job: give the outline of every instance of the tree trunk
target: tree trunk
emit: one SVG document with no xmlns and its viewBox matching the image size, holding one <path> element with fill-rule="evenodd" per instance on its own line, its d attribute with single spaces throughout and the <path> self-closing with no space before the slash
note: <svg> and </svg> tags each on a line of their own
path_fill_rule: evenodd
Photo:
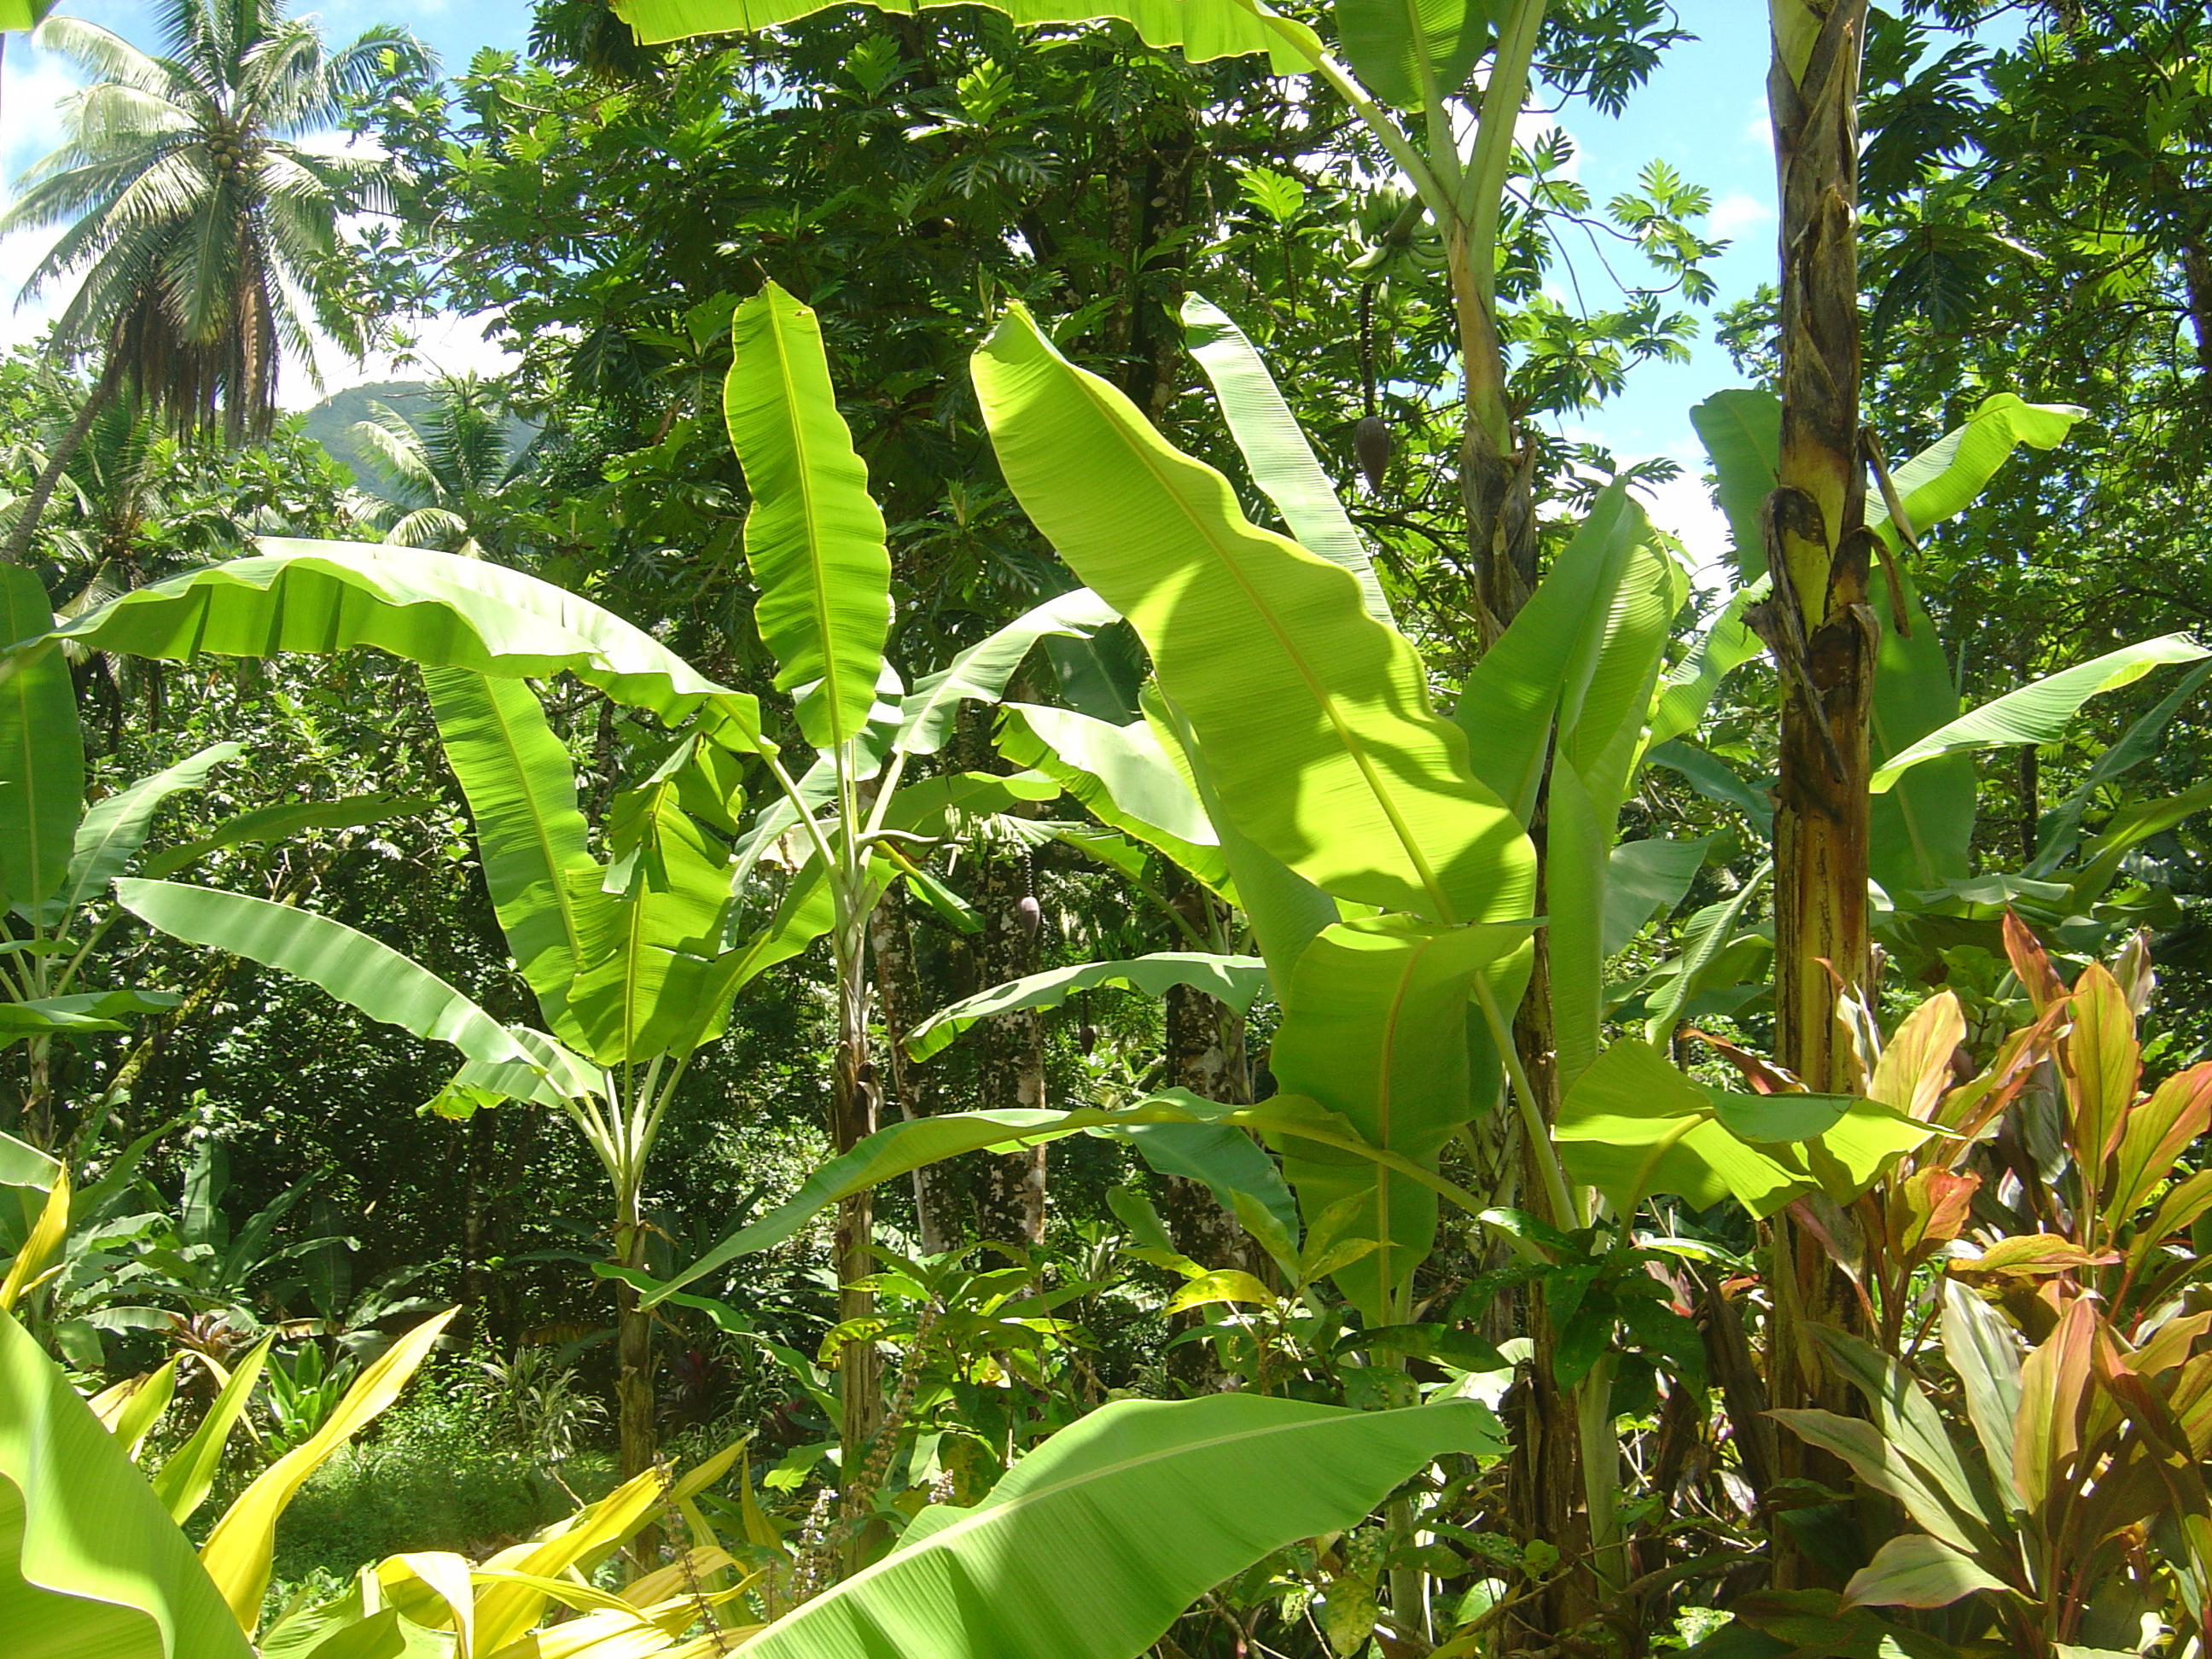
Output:
<svg viewBox="0 0 2212 1659">
<path fill-rule="evenodd" d="M 640 1305 L 640 1291 L 627 1281 L 617 1280 L 618 1366 L 617 1395 L 620 1475 L 627 1481 L 653 1467 L 658 1448 L 653 1385 L 652 1314 Z M 618 1218 L 616 1241 L 617 1258 L 623 1265 L 635 1268 L 643 1267 L 646 1239 L 635 1191 L 618 1194 Z"/>
<path fill-rule="evenodd" d="M 889 1087 L 902 1118 L 908 1120 L 933 1115 L 945 1109 L 941 1083 L 933 1067 L 908 1060 L 901 1043 L 936 1006 L 925 989 L 903 884 L 894 884 L 879 902 L 869 922 L 874 978 L 887 1042 Z M 957 1248 L 962 1237 L 957 1191 L 946 1169 L 927 1164 L 912 1173 L 919 1241 L 923 1254 L 937 1254 Z"/>
<path fill-rule="evenodd" d="M 835 1152 L 848 1152 L 878 1127 L 878 1084 L 867 1051 L 866 926 L 864 919 L 854 916 L 845 926 L 839 943 L 838 1031 L 833 1065 L 830 1134 Z M 857 1475 L 881 1416 L 879 1353 L 874 1340 L 843 1342 L 839 1357 L 842 1474 L 848 1481 Z M 869 1250 L 872 1242 L 872 1194 L 866 1190 L 839 1201 L 832 1249 L 839 1293 L 840 1323 L 868 1318 L 876 1311 L 872 1291 L 860 1286 L 878 1267 Z"/>
<path fill-rule="evenodd" d="M 121 383 L 121 360 L 111 351 L 107 364 L 49 456 L 22 505 L 1 557 L 14 564 L 25 563 L 41 517 L 67 467 L 81 447 L 94 420 L 112 398 Z"/>
<path fill-rule="evenodd" d="M 1038 972 L 1041 911 L 1034 890 L 1033 868 L 1027 848 L 999 841 L 980 848 L 978 907 L 983 917 L 981 978 L 987 988 Z M 982 1109 L 1041 1109 L 1046 1104 L 1042 1013 L 1030 1009 L 998 1014 L 981 1022 L 981 1047 L 979 1105 Z M 1040 1145 L 1024 1152 L 988 1157 L 976 1191 L 980 1232 L 985 1241 L 1032 1247 L 1042 1241 L 1047 1180 L 1047 1149 Z"/>
<path fill-rule="evenodd" d="M 1783 683 L 1775 836 L 1777 1058 L 1815 1091 L 1856 1092 L 1864 1083 L 1835 1014 L 1839 994 L 1858 995 L 1868 975 L 1869 726 L 1876 628 L 1867 599 L 1869 539 L 1863 527 L 1865 475 L 1859 437 L 1859 356 L 1856 220 L 1858 84 L 1867 0 L 1770 0 L 1774 53 L 1769 81 L 1781 204 L 1781 439 L 1778 487 L 1768 502 L 1766 545 L 1776 591 L 1759 623 Z M 1773 1222 L 1773 1305 L 1767 1344 L 1767 1391 L 1771 1407 L 1853 1412 L 1850 1392 L 1821 1364 L 1804 1325 L 1815 1321 L 1853 1328 L 1858 1318 L 1850 1285 L 1820 1238 L 1785 1212 Z M 1842 1467 L 1786 1434 L 1776 1441 L 1779 1480 L 1810 1479 L 1847 1491 Z M 1800 1588 L 1810 1576 L 1784 1525 L 1774 1536 L 1776 1586 Z"/>
</svg>

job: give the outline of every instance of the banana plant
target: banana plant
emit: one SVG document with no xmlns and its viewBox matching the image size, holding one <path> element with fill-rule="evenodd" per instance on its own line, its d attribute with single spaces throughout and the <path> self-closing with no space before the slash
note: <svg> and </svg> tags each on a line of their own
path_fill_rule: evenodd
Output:
<svg viewBox="0 0 2212 1659">
<path fill-rule="evenodd" d="M 518 974 L 535 994 L 548 1030 L 503 1026 L 451 985 L 371 937 L 313 912 L 244 895 L 163 881 L 130 878 L 116 884 L 120 904 L 159 930 L 306 978 L 376 1019 L 459 1048 L 465 1063 L 432 1107 L 454 1118 L 511 1098 L 560 1110 L 590 1146 L 614 1188 L 611 1255 L 619 1266 L 641 1267 L 647 1233 L 642 1209 L 649 1158 L 693 1053 L 720 1035 L 734 997 L 763 971 L 807 946 L 827 921 L 820 883 L 800 878 L 756 929 L 744 932 L 732 897 L 732 851 L 684 808 L 689 799 L 729 825 L 734 757 L 706 738 L 685 738 L 646 781 L 615 797 L 606 839 L 614 861 L 604 866 L 591 854 L 568 754 L 525 682 L 445 666 L 424 672 L 447 757 L 470 805 L 479 858 Z M 618 1418 L 627 1474 L 650 1464 L 653 1436 L 651 1323 L 626 1285 L 618 1284 Z"/>
<path fill-rule="evenodd" d="M 2154 750 L 2159 733 L 2212 671 L 2200 669 L 2135 726 L 2039 824 L 2039 851 L 2018 872 L 1973 878 L 1969 857 L 1976 817 L 1975 751 L 2059 741 L 2085 702 L 2165 666 L 2202 660 L 2207 649 L 2185 635 L 2151 639 L 2058 672 L 1972 709 L 1962 711 L 1952 662 L 1905 566 L 1923 533 L 1966 510 L 2021 446 L 2047 450 L 2063 441 L 2083 412 L 2074 405 L 2030 404 L 2003 392 L 1985 398 L 1965 423 L 1888 474 L 1867 507 L 1867 524 L 1882 554 L 1875 611 L 1879 642 L 1869 726 L 1872 741 L 1870 873 L 1887 906 L 1876 913 L 1875 931 L 1912 966 L 1925 952 L 1922 936 L 1952 942 L 1965 921 L 1994 949 L 2005 905 L 2049 906 L 2053 921 L 2088 913 L 2132 846 L 2209 804 L 2205 791 L 2122 805 L 2092 845 L 2083 847 L 2082 820 L 2096 795 Z M 1770 392 L 1732 389 L 1711 398 L 1691 412 L 1715 470 L 1717 497 L 1729 524 L 1740 587 L 1707 637 L 1706 664 L 1731 667 L 1762 648 L 1738 620 L 1771 592 L 1760 527 L 1762 505 L 1778 475 L 1781 407 Z M 1759 816 L 1757 788 L 1684 739 L 1693 724 L 1675 725 L 1655 759 L 1678 768 L 1700 792 Z"/>
</svg>

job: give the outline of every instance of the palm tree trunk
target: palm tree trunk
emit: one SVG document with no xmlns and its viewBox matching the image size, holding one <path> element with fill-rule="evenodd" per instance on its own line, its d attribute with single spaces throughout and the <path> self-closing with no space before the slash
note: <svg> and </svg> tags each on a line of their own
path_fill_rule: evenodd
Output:
<svg viewBox="0 0 2212 1659">
<path fill-rule="evenodd" d="M 1836 1016 L 1839 994 L 1860 994 L 1868 972 L 1869 725 L 1876 633 L 1867 599 L 1869 552 L 1859 427 L 1859 354 L 1856 222 L 1858 85 L 1867 0 L 1770 0 L 1774 52 L 1769 82 L 1781 204 L 1781 441 L 1778 484 L 1767 506 L 1767 555 L 1776 592 L 1760 623 L 1784 684 L 1775 835 L 1777 1057 L 1815 1091 L 1853 1092 L 1863 1084 Z M 1774 1222 L 1767 1389 L 1771 1407 L 1852 1413 L 1850 1394 L 1820 1361 L 1804 1327 L 1812 1321 L 1855 1328 L 1857 1304 L 1826 1243 L 1785 1213 Z M 1778 1438 L 1779 1479 L 1814 1479 L 1847 1491 L 1846 1473 L 1790 1435 Z M 1798 1588 L 1809 1576 L 1785 1526 L 1773 1538 L 1777 1588 Z"/>
<path fill-rule="evenodd" d="M 9 563 L 24 564 L 41 517 L 69 464 L 81 447 L 95 419 L 112 398 L 121 382 L 120 365 L 112 354 L 109 362 L 49 456 L 22 505 L 1 556 Z"/>
</svg>

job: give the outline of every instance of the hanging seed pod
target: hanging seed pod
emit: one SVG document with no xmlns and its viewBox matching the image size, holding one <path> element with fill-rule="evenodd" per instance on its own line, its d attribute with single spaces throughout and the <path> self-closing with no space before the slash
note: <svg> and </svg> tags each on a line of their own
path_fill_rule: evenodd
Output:
<svg viewBox="0 0 2212 1659">
<path fill-rule="evenodd" d="M 1040 930 L 1042 916 L 1040 903 L 1034 896 L 1024 896 L 1018 900 L 1015 908 L 1018 924 L 1025 936 L 1034 939 Z"/>
<path fill-rule="evenodd" d="M 1078 1027 L 1077 1038 L 1079 1049 L 1085 1055 L 1090 1055 L 1095 1051 L 1098 1035 L 1097 1028 L 1087 1022 Z"/>
<path fill-rule="evenodd" d="M 1370 492 L 1378 495 L 1382 493 L 1386 469 L 1392 453 L 1393 442 L 1389 426 L 1380 416 L 1370 414 L 1359 422 L 1355 432 L 1355 454 Z"/>
</svg>

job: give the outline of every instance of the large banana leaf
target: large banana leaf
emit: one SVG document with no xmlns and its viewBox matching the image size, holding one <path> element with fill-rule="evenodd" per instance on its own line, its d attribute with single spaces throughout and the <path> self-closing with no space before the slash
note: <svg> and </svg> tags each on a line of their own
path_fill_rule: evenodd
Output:
<svg viewBox="0 0 2212 1659">
<path fill-rule="evenodd" d="M 58 646 L 31 645 L 0 662 L 6 676 L 0 683 L 0 901 L 33 915 L 64 878 L 83 803 L 84 758 L 72 677 Z M 33 640 L 53 626 L 51 602 L 43 584 L 24 566 L 0 568 L 0 626 L 10 641 Z"/>
<path fill-rule="evenodd" d="M 1759 655 L 1765 647 L 1742 619 L 1745 609 L 1765 599 L 1771 585 L 1763 577 L 1733 592 L 1721 611 L 1698 636 L 1680 664 L 1667 676 L 1655 704 L 1646 744 L 1652 748 L 1695 732 L 1719 686 L 1735 670 Z"/>
<path fill-rule="evenodd" d="M 1778 483 L 1780 403 L 1771 392 L 1751 388 L 1733 388 L 1713 394 L 1691 410 L 1690 419 L 1714 467 L 1716 497 L 1728 522 L 1739 582 L 1747 586 L 1766 574 L 1761 526 L 1764 502 Z"/>
<path fill-rule="evenodd" d="M 1151 651 L 1162 689 L 1192 728 L 1230 818 L 1253 840 L 1321 888 L 1340 897 L 1420 914 L 1444 925 L 1527 915 L 1534 883 L 1534 854 L 1519 825 L 1468 769 L 1464 738 L 1431 708 L 1423 665 L 1409 641 L 1365 614 L 1352 574 L 1244 520 L 1224 477 L 1169 446 L 1118 390 L 1065 361 L 1021 307 L 1012 307 L 973 361 L 979 396 L 1004 473 L 1030 516 L 1090 586 L 1132 623 Z"/>
<path fill-rule="evenodd" d="M 2077 405 L 2028 404 L 2012 392 L 1998 392 L 1984 399 L 1965 423 L 1897 468 L 1892 478 L 1916 538 L 1932 526 L 1958 514 L 1972 504 L 2021 444 L 2042 450 L 2057 447 L 2087 411 Z M 1865 520 L 1894 549 L 1902 544 L 1881 493 L 1869 492 Z"/>
<path fill-rule="evenodd" d="M 714 684 L 642 630 L 568 590 L 491 562 L 400 545 L 261 538 L 259 556 L 226 562 L 134 590 L 53 630 L 88 647 L 171 660 L 188 660 L 201 653 L 256 657 L 290 651 L 326 654 L 368 644 L 425 666 L 457 666 L 502 678 L 550 678 L 566 670 L 620 702 L 676 724 L 710 699 L 722 718 L 757 730 L 756 702 Z"/>
<path fill-rule="evenodd" d="M 1311 31 L 1282 18 L 1263 21 L 1259 7 L 1237 0 L 994 0 L 991 7 L 1022 26 L 1109 20 L 1127 21 L 1148 46 L 1177 48 L 1192 62 L 1267 52 L 1277 73 L 1289 74 L 1311 68 L 1321 48 Z M 767 28 L 828 9 L 836 0 L 617 0 L 616 11 L 647 44 L 706 33 L 746 32 Z M 927 6 L 957 3 L 956 0 L 890 0 L 876 9 L 911 15 Z"/>
<path fill-rule="evenodd" d="M 1762 1218 L 1795 1198 L 1818 1190 L 1843 1203 L 1865 1190 L 1897 1157 L 1923 1144 L 1936 1131 L 1887 1105 L 1854 1097 L 1807 1094 L 1741 1095 L 1706 1087 L 1690 1079 L 1648 1044 L 1632 1038 L 1613 1042 L 1565 1095 L 1554 1133 L 1569 1176 L 1597 1188 L 1621 1211 L 1656 1193 L 1676 1193 L 1700 1209 L 1730 1196 Z"/>
<path fill-rule="evenodd" d="M 1345 56 L 1367 87 L 1385 102 L 1418 111 L 1456 97 L 1488 46 L 1507 4 L 1504 0 L 1335 0 L 1332 9 Z"/>
<path fill-rule="evenodd" d="M 1036 643 L 1044 639 L 1085 639 L 1120 619 L 1111 607 L 1088 589 L 1079 588 L 1043 601 L 980 642 L 957 654 L 945 670 L 921 678 L 901 704 L 899 732 L 893 746 L 897 752 L 935 754 L 949 738 L 958 706 L 963 701 L 994 702 L 1003 696 L 1007 683 Z"/>
<path fill-rule="evenodd" d="M 257 1628 L 272 1559 L 276 1522 L 305 1480 L 343 1444 L 392 1404 L 459 1309 L 450 1309 L 406 1332 L 386 1352 L 362 1371 L 313 1436 L 262 1473 L 219 1518 L 200 1548 L 199 1562 L 248 1636 Z"/>
<path fill-rule="evenodd" d="M 818 324 L 812 311 L 772 282 L 737 309 L 732 320 L 733 357 L 723 399 L 727 428 L 753 499 L 744 526 L 745 555 L 759 592 L 754 616 L 763 640 L 779 664 L 775 684 L 780 690 L 814 687 L 796 706 L 803 732 L 816 748 L 834 749 L 867 725 L 889 624 L 890 565 L 882 514 L 868 492 L 867 474 L 837 409 Z"/>
<path fill-rule="evenodd" d="M 147 858 L 140 868 L 144 875 L 156 878 L 169 876 L 219 849 L 279 840 L 307 829 L 352 829 L 422 812 L 439 805 L 434 798 L 355 796 L 325 801 L 282 802 L 239 813 L 202 838 L 162 849 Z"/>
<path fill-rule="evenodd" d="M 1225 313 L 1199 295 L 1190 295 L 1181 312 L 1188 349 L 1208 377 L 1231 432 L 1255 482 L 1279 512 L 1293 539 L 1310 551 L 1350 570 L 1358 582 L 1364 607 L 1383 626 L 1395 628 L 1395 619 L 1364 543 L 1346 516 L 1336 493 L 1259 354 Z"/>
<path fill-rule="evenodd" d="M 1230 873 L 1237 906 L 1243 911 L 1274 986 L 1288 985 L 1297 958 L 1322 931 L 1341 919 L 1341 908 L 1333 898 L 1239 830 L 1225 809 L 1205 756 L 1189 741 L 1187 724 L 1154 685 L 1146 687 L 1141 696 L 1146 722 L 1170 762 L 1198 797 L 1219 839 L 1224 866 Z"/>
<path fill-rule="evenodd" d="M 1586 586 L 1594 597 L 1561 684 L 1547 800 L 1548 830 L 1546 885 L 1557 1063 L 1564 1089 L 1595 1058 L 1601 1036 L 1607 881 L 1620 811 L 1631 787 L 1672 620 L 1686 593 L 1686 580 L 1673 561 L 1654 547 L 1647 520 L 1623 492 L 1600 555 L 1584 564 L 1563 556 L 1545 583 L 1569 580 Z"/>
<path fill-rule="evenodd" d="M 1127 960 L 1094 963 L 1048 970 L 998 986 L 953 1004 L 933 1014 L 906 1037 L 904 1046 L 915 1060 L 927 1060 L 979 1020 L 1014 1010 L 1058 1006 L 1070 995 L 1091 988 L 1115 986 L 1161 997 L 1173 985 L 1191 985 L 1243 1013 L 1267 984 L 1266 964 L 1255 957 L 1169 951 Z"/>
<path fill-rule="evenodd" d="M 1012 702 L 1003 709 L 996 739 L 1000 752 L 1017 765 L 1035 769 L 1057 782 L 1102 822 L 1153 848 L 1208 886 L 1220 890 L 1229 881 L 1216 828 L 1152 732 L 1146 725 L 1115 726 L 1066 709 Z"/>
<path fill-rule="evenodd" d="M 252 1650 L 218 1591 L 120 1443 L 100 1425 L 58 1368 L 10 1316 L 0 1314 L 0 1645 L 12 1659 L 251 1659 Z"/>
<path fill-rule="evenodd" d="M 1517 950 L 1534 925 L 1526 922 L 1444 928 L 1407 918 L 1385 916 L 1333 925 L 1305 949 L 1282 996 L 1283 1018 L 1271 1050 L 1270 1066 L 1284 1093 L 1308 1097 L 1343 1117 L 1366 1144 L 1427 1167 L 1455 1131 L 1477 1114 L 1464 1024 L 1473 981 Z M 1351 1152 L 1302 1140 L 1284 1141 L 1284 1169 L 1310 1221 L 1348 1196 L 1364 1194 L 1372 1206 L 1367 1213 L 1382 1249 L 1337 1273 L 1338 1282 L 1370 1323 L 1395 1323 L 1389 1300 L 1433 1243 L 1437 1199 L 1432 1189 Z"/>
<path fill-rule="evenodd" d="M 1703 866 L 1714 837 L 1710 836 L 1686 842 L 1654 837 L 1615 845 L 1608 860 L 1601 947 L 1601 955 L 1608 958 L 1626 946 L 1642 927 L 1656 916 L 1668 916 L 1683 899 Z"/>
<path fill-rule="evenodd" d="M 1525 822 L 1534 811 L 1563 696 L 1576 696 L 1595 672 L 1612 611 L 1636 553 L 1652 540 L 1649 521 L 1622 484 L 1602 490 L 1571 540 L 1506 631 L 1471 670 L 1455 706 L 1454 720 L 1468 739 L 1470 760 L 1477 776 Z"/>
<path fill-rule="evenodd" d="M 569 987 L 586 963 L 586 941 L 605 938 L 613 901 L 600 890 L 602 871 L 589 851 L 568 750 L 552 732 L 535 693 L 520 679 L 495 679 L 463 669 L 425 668 L 423 677 L 447 757 L 469 805 L 487 887 L 518 970 L 534 994 L 553 1033 L 574 1043 L 583 1041 L 568 1009 Z"/>
<path fill-rule="evenodd" d="M 1984 705 L 1929 734 L 1877 769 L 1869 786 L 1876 793 L 1888 790 L 1912 769 L 1936 757 L 1995 747 L 2047 744 L 2059 740 L 2073 715 L 2090 697 L 2130 684 L 2161 665 L 2202 660 L 2212 652 L 2185 635 L 2174 634 L 2129 646 L 2045 678 Z"/>
<path fill-rule="evenodd" d="M 450 1042 L 471 1060 L 498 1075 L 505 1090 L 518 1097 L 536 1097 L 543 1081 L 538 1066 L 507 1029 L 453 986 L 380 942 L 331 918 L 252 896 L 168 882 L 124 878 L 115 884 L 118 900 L 126 910 L 173 937 L 229 952 L 308 981 L 377 1020 L 398 1026 L 421 1038 Z"/>
<path fill-rule="evenodd" d="M 2212 677 L 2212 661 L 2191 671 L 2168 696 L 2130 726 L 2119 741 L 2102 749 L 2075 787 L 2059 803 L 2043 812 L 2037 826 L 2037 854 L 2021 872 L 2031 878 L 2052 877 L 2080 847 L 2083 817 L 2100 791 L 2159 751 L 2166 726 Z"/>
<path fill-rule="evenodd" d="M 727 850 L 683 810 L 677 781 L 669 777 L 619 794 L 611 811 L 611 848 L 619 860 L 631 854 L 640 872 L 626 896 L 610 903 L 585 943 L 583 963 L 568 994 L 568 1008 L 592 1057 L 605 1065 L 644 1059 L 668 1050 L 683 1033 L 697 1029 L 719 957 L 725 914 L 731 900 L 732 877 Z"/>
<path fill-rule="evenodd" d="M 87 809 L 76 831 L 70 859 L 58 901 L 50 903 L 40 919 L 52 925 L 69 910 L 104 893 L 110 881 L 125 869 L 144 842 L 160 805 L 174 793 L 200 787 L 214 768 L 235 758 L 245 751 L 239 743 L 217 744 L 110 794 Z"/>
<path fill-rule="evenodd" d="M 1869 874 L 1895 900 L 1909 902 L 1908 895 L 1968 878 L 1978 786 L 1972 759 L 1964 754 L 1937 758 L 1917 769 L 1870 804 Z M 1877 768 L 1958 715 L 1960 701 L 1951 666 L 1932 620 L 1908 577 L 1902 577 L 1899 600 L 1911 628 L 1909 636 L 1897 632 L 1887 605 L 1875 605 L 1881 618 L 1875 683 L 1869 718 L 1871 752 Z"/>
<path fill-rule="evenodd" d="M 889 1556 L 787 1615 L 745 1645 L 750 1659 L 888 1659 L 891 1656 L 960 1656 L 962 1659 L 1128 1659 L 1147 1649 L 1198 1595 L 1277 1548 L 1298 1539 L 1349 1528 L 1407 1477 L 1445 1452 L 1486 1455 L 1504 1449 L 1493 1418 L 1479 1402 L 1458 1399 L 1394 1411 L 1364 1412 L 1238 1393 L 1179 1401 L 1117 1401 L 1083 1418 L 1030 1451 L 979 1505 L 924 1509 Z"/>
</svg>

